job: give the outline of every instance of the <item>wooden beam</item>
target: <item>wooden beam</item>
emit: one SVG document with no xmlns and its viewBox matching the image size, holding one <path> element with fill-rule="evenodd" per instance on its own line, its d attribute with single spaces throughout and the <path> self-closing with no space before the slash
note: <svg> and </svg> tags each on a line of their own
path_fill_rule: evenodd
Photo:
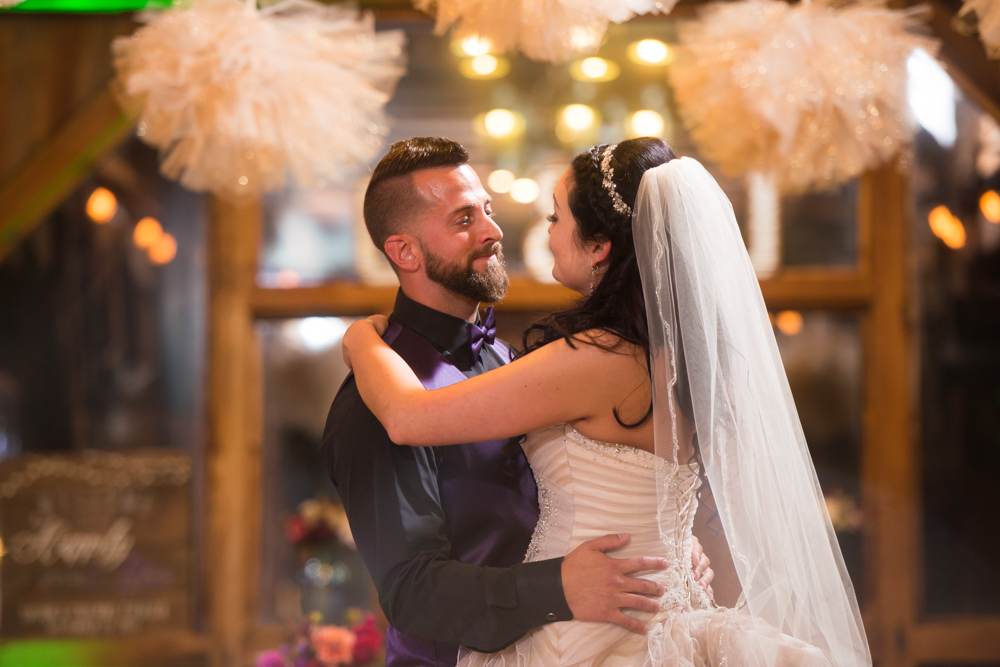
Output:
<svg viewBox="0 0 1000 667">
<path fill-rule="evenodd" d="M 113 98 L 109 88 L 105 88 L 40 148 L 18 173 L 0 187 L 0 261 L 54 209 L 58 206 L 104 157 L 117 148 L 132 132 L 134 121 L 132 117 L 120 109 Z"/>
<path fill-rule="evenodd" d="M 971 617 L 922 623 L 914 629 L 911 643 L 915 662 L 924 663 L 995 663 L 1000 655 L 1000 617 Z"/>
<path fill-rule="evenodd" d="M 872 173 L 873 186 L 880 196 L 871 199 L 871 219 L 879 222 L 872 229 L 871 265 L 873 290 L 870 309 L 865 321 L 864 445 L 861 460 L 862 500 L 866 518 L 864 532 L 866 572 L 864 583 L 867 617 L 874 622 L 866 627 L 873 653 L 878 654 L 880 667 L 916 667 L 910 634 L 917 620 L 920 584 L 919 569 L 920 539 L 918 469 L 918 449 L 914 422 L 915 386 L 913 374 L 914 335 L 909 310 L 909 283 L 907 178 L 892 164 Z"/>
<path fill-rule="evenodd" d="M 314 315 L 354 316 L 390 312 L 394 302 L 397 286 L 374 287 L 345 282 L 334 282 L 311 287 L 280 289 L 255 287 L 249 296 L 254 317 L 268 318 L 304 317 Z M 798 308 L 853 309 L 866 307 L 871 297 L 870 282 L 854 273 L 824 270 L 796 271 L 789 270 L 773 278 L 761 281 L 761 287 L 768 309 L 777 310 Z M 514 277 L 504 300 L 496 305 L 497 312 L 550 311 L 567 308 L 575 302 L 579 295 L 558 284 L 542 284 L 526 278 Z"/>
<path fill-rule="evenodd" d="M 909 3 L 915 5 L 929 5 L 932 13 L 928 23 L 935 37 L 942 41 L 938 57 L 954 81 L 985 111 L 1000 121 L 1000 64 L 988 58 L 978 34 L 965 35 L 956 31 L 952 24 L 954 15 L 948 7 L 939 0 L 925 1 Z"/>
<path fill-rule="evenodd" d="M 263 318 L 302 317 L 313 315 L 335 315 L 348 316 L 390 312 L 393 306 L 397 290 L 396 286 L 375 287 L 343 282 L 335 282 L 312 287 L 285 289 L 256 288 L 251 295 L 251 304 L 255 316 Z M 578 295 L 559 284 L 544 284 L 523 278 L 513 278 L 505 300 L 495 305 L 498 311 L 549 311 L 565 308 L 572 304 Z"/>
<path fill-rule="evenodd" d="M 255 616 L 252 588 L 259 534 L 256 518 L 259 500 L 260 431 L 254 406 L 261 400 L 253 323 L 249 305 L 256 270 L 261 214 L 259 200 L 232 202 L 211 198 L 208 241 L 209 291 L 209 358 L 208 377 L 209 429 L 206 468 L 207 551 L 205 560 L 207 572 L 208 629 L 212 639 L 211 667 L 242 667 L 246 660 L 246 642 Z"/>
<path fill-rule="evenodd" d="M 761 290 L 768 310 L 801 309 L 859 309 L 867 306 L 871 298 L 872 290 L 870 280 L 850 270 L 841 271 L 826 269 L 787 269 L 773 277 L 760 281 Z"/>
</svg>

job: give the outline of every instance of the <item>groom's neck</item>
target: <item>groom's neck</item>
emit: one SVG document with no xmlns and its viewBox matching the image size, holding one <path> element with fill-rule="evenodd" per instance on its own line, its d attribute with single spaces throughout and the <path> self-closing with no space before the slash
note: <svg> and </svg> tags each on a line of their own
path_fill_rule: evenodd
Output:
<svg viewBox="0 0 1000 667">
<path fill-rule="evenodd" d="M 432 281 L 426 280 L 424 281 L 401 281 L 401 289 L 408 298 L 427 307 L 470 322 L 475 322 L 478 315 L 479 303 L 457 294 Z"/>
</svg>

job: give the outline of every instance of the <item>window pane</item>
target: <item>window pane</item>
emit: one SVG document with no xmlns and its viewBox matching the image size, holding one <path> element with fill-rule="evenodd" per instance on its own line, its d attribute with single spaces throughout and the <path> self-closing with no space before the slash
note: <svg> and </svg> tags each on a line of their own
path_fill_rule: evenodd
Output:
<svg viewBox="0 0 1000 667">
<path fill-rule="evenodd" d="M 375 609 L 375 602 L 368 574 L 359 555 L 350 545 L 349 532 L 334 488 L 318 452 L 329 408 L 348 371 L 342 359 L 341 337 L 354 318 L 312 317 L 301 319 L 262 321 L 255 326 L 263 354 L 264 399 L 263 512 L 259 619 L 264 623 L 292 622 L 312 611 L 322 612 L 325 623 L 340 623 L 349 608 Z"/>
<path fill-rule="evenodd" d="M 952 144 L 925 131 L 918 136 L 911 182 L 914 207 L 912 238 L 918 311 L 920 370 L 920 419 L 923 481 L 924 602 L 927 614 L 1000 614 L 1000 477 L 1000 225 L 989 220 L 1000 220 L 990 203 L 1000 185 L 998 125 L 970 100 L 957 93 L 954 112 L 958 132 Z"/>
<path fill-rule="evenodd" d="M 784 311 L 775 314 L 775 335 L 806 439 L 848 570 L 860 603 L 863 604 L 863 567 L 861 533 L 864 518 L 861 512 L 860 478 L 861 414 L 863 371 L 863 348 L 859 321 L 856 316 L 810 311 Z"/>
<path fill-rule="evenodd" d="M 853 180 L 843 186 L 827 191 L 795 196 L 785 196 L 782 200 L 781 220 L 783 237 L 782 262 L 783 266 L 851 266 L 857 264 L 857 181 Z"/>
<path fill-rule="evenodd" d="M 194 486 L 204 438 L 205 328 L 204 211 L 203 198 L 159 177 L 156 152 L 132 140 L 115 153 L 0 263 L 0 531 L 6 552 L 2 562 L 2 607 L 0 633 L 4 638 L 32 636 L 106 636 L 196 628 Z M 92 554 L 79 551 L 80 544 L 100 544 Z"/>
</svg>

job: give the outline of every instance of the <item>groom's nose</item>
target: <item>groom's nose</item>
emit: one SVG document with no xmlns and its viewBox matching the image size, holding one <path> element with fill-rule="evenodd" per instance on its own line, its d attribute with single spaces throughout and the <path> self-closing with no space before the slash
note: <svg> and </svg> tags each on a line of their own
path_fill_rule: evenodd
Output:
<svg viewBox="0 0 1000 667">
<path fill-rule="evenodd" d="M 503 236 L 502 230 L 494 220 L 484 212 L 482 215 L 484 224 L 481 227 L 478 240 L 480 245 L 484 245 L 502 240 Z"/>
</svg>

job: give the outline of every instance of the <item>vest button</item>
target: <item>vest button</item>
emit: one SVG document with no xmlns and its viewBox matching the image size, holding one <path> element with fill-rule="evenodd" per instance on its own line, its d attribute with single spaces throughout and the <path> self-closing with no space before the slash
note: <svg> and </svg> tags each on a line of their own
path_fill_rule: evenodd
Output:
<svg viewBox="0 0 1000 667">
<path fill-rule="evenodd" d="M 557 617 L 555 613 L 550 612 L 546 615 L 546 619 L 550 621 L 554 621 L 558 618 Z"/>
</svg>

